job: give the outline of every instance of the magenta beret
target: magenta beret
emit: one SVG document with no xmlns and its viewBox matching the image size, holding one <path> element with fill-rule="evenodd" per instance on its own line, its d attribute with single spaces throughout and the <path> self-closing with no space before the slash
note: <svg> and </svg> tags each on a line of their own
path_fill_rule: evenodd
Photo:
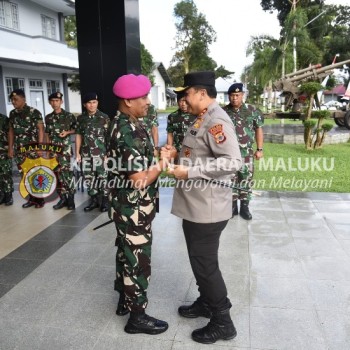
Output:
<svg viewBox="0 0 350 350">
<path fill-rule="evenodd" d="M 151 83 L 149 79 L 144 75 L 140 75 L 128 74 L 129 75 L 124 75 L 118 78 L 114 84 L 113 89 L 113 93 L 118 97 L 124 99 L 135 99 L 144 96 L 148 94 L 151 88 Z"/>
</svg>

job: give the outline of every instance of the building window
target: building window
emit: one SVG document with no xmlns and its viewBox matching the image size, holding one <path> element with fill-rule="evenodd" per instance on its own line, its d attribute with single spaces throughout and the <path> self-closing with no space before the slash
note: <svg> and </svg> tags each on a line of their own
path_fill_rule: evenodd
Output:
<svg viewBox="0 0 350 350">
<path fill-rule="evenodd" d="M 6 1 L 0 0 L 0 26 L 16 30 L 20 30 L 19 29 L 18 8 L 16 4 Z"/>
<path fill-rule="evenodd" d="M 6 77 L 6 87 L 8 99 L 8 102 L 11 102 L 9 96 L 13 90 L 18 89 L 23 89 L 24 91 L 24 78 L 14 78 Z"/>
<path fill-rule="evenodd" d="M 48 38 L 55 39 L 56 39 L 56 27 L 55 20 L 52 18 L 42 15 L 41 14 L 42 24 L 42 30 L 43 36 Z"/>
<path fill-rule="evenodd" d="M 42 80 L 36 79 L 31 79 L 30 78 L 29 83 L 30 88 L 33 88 L 42 89 L 43 85 L 42 87 Z"/>
<path fill-rule="evenodd" d="M 60 92 L 60 86 L 59 81 L 49 80 L 47 82 L 47 92 L 48 96 L 55 92 Z"/>
</svg>

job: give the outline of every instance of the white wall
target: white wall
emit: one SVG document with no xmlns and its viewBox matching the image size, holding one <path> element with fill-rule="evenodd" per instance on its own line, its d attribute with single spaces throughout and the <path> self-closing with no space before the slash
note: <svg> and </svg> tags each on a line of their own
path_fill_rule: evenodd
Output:
<svg viewBox="0 0 350 350">
<path fill-rule="evenodd" d="M 52 109 L 48 102 L 48 98 L 46 82 L 48 80 L 56 80 L 60 81 L 60 88 L 63 93 L 63 86 L 62 75 L 58 73 L 53 73 L 42 71 L 35 71 L 15 68 L 3 67 L 3 75 L 4 79 L 2 83 L 5 88 L 6 86 L 6 77 L 25 78 L 25 89 L 27 104 L 35 106 L 35 102 L 30 101 L 30 90 L 43 91 L 44 113 L 46 114 L 51 113 Z M 29 88 L 29 79 L 38 79 L 42 80 L 42 89 L 34 88 Z M 13 105 L 9 102 L 8 102 L 6 97 L 6 108 L 7 116 L 12 109 L 13 109 Z M 63 108 L 65 108 L 64 105 L 63 103 Z"/>
<path fill-rule="evenodd" d="M 59 31 L 58 14 L 55 12 L 45 8 L 41 7 L 33 2 L 29 2 L 24 0 L 17 0 L 14 2 L 18 4 L 19 23 L 20 32 L 32 36 L 42 36 L 42 31 L 41 14 L 51 18 L 55 19 L 56 23 L 56 39 L 59 40 Z"/>
<path fill-rule="evenodd" d="M 151 96 L 152 102 L 156 107 L 158 109 L 165 110 L 166 108 L 166 90 L 165 83 L 161 75 L 158 70 L 159 69 L 155 69 L 153 72 L 154 77 L 155 77 L 154 81 L 154 85 L 151 90 Z"/>
</svg>

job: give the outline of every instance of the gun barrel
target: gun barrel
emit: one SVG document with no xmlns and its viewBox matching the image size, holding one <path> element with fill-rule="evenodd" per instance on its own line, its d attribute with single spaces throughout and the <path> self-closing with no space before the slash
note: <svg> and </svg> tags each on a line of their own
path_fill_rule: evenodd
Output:
<svg viewBox="0 0 350 350">
<path fill-rule="evenodd" d="M 320 64 L 316 64 L 311 66 L 310 66 L 306 68 L 302 69 L 292 73 L 286 74 L 284 78 L 289 78 L 305 72 L 318 68 L 322 67 L 322 65 Z"/>
</svg>

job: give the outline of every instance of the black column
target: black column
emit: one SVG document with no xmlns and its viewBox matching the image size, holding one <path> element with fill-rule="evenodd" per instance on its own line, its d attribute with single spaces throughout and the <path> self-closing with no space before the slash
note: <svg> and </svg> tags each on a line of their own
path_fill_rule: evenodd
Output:
<svg viewBox="0 0 350 350">
<path fill-rule="evenodd" d="M 138 0 L 75 0 L 79 64 L 79 68 L 81 88 L 81 94 L 83 95 L 88 92 L 96 92 L 100 98 L 99 109 L 107 114 L 111 117 L 115 116 L 116 106 L 116 102 L 115 97 L 112 92 L 112 88 L 115 81 L 120 75 L 131 73 L 140 74 L 141 70 L 140 45 L 139 24 L 139 9 Z"/>
</svg>

